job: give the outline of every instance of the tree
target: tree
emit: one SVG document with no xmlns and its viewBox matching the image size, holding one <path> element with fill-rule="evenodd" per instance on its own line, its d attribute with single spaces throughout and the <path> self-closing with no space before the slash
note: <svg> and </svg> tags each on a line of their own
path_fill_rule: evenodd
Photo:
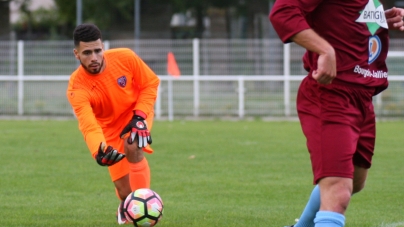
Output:
<svg viewBox="0 0 404 227">
<path fill-rule="evenodd" d="M 122 23 L 122 21 L 132 20 L 134 12 L 134 2 L 129 0 L 105 0 L 89 1 L 83 0 L 82 3 L 82 13 L 84 22 L 91 22 L 96 24 L 102 30 L 114 25 Z M 62 28 L 61 32 L 69 37 L 70 37 L 72 32 L 76 25 L 76 1 L 70 0 L 55 0 L 55 4 L 57 5 L 60 25 Z"/>
<path fill-rule="evenodd" d="M 30 10 L 31 0 L 11 0 L 19 9 L 20 15 L 17 22 L 13 26 L 13 30 L 17 32 L 18 39 L 37 39 L 39 36 L 41 39 L 45 38 L 50 39 L 52 35 L 57 36 L 55 30 L 57 26 L 57 15 L 54 9 L 49 9 L 41 8 L 34 10 Z M 52 38 L 57 38 L 56 36 Z"/>
<path fill-rule="evenodd" d="M 0 1 L 0 19 L 2 26 L 0 26 L 0 39 L 5 40 L 5 39 L 9 39 L 10 29 L 9 23 L 10 25 L 9 18 L 10 13 L 9 6 L 9 1 Z"/>
<path fill-rule="evenodd" d="M 132 21 L 134 12 L 134 1 L 124 1 L 102 0 L 96 1 L 83 1 L 83 21 L 90 21 L 97 24 L 100 29 L 104 29 L 109 27 L 114 24 L 124 21 Z M 240 1 L 238 0 L 149 0 L 141 2 L 141 7 L 145 6 L 152 8 L 156 5 L 171 5 L 174 13 L 177 12 L 184 12 L 191 9 L 195 15 L 196 22 L 195 31 L 196 37 L 201 38 L 204 30 L 203 18 L 206 16 L 207 9 L 212 6 L 217 7 L 224 8 L 232 6 L 238 6 Z M 76 15 L 76 1 L 68 0 L 55 0 L 55 2 L 58 7 L 58 13 L 60 17 L 59 21 L 63 26 L 63 32 L 70 30 L 70 31 L 75 27 Z"/>
<path fill-rule="evenodd" d="M 192 11 L 196 20 L 195 33 L 194 31 L 195 37 L 202 38 L 202 35 L 205 29 L 203 21 L 209 7 L 215 7 L 224 9 L 235 8 L 238 16 L 248 17 L 252 10 L 257 9 L 268 9 L 268 7 L 262 7 L 262 5 L 268 5 L 268 0 L 256 0 L 252 1 L 242 0 L 141 0 L 141 13 L 145 6 L 153 9 L 153 5 L 164 5 L 171 8 L 173 13 L 177 13 L 186 12 L 188 9 Z M 97 24 L 102 29 L 108 28 L 112 25 L 119 24 L 123 21 L 133 21 L 134 9 L 134 0 L 107 0 L 87 1 L 83 0 L 83 21 L 90 21 Z M 61 24 L 65 27 L 64 31 L 70 31 L 75 27 L 76 13 L 76 1 L 68 0 L 54 0 L 58 7 Z M 164 21 L 165 23 L 169 23 L 169 21 Z"/>
<path fill-rule="evenodd" d="M 210 7 L 220 8 L 230 12 L 236 12 L 233 16 L 245 18 L 245 21 L 250 23 L 252 15 L 257 12 L 268 10 L 268 0 L 255 0 L 251 1 L 247 0 L 140 0 L 142 18 L 153 17 L 162 12 L 168 14 L 166 18 L 175 13 L 183 13 L 187 11 L 191 11 L 197 23 L 194 28 L 193 37 L 197 37 L 202 38 L 205 29 L 204 24 L 204 20 Z M 36 33 L 38 30 L 49 33 L 48 37 L 55 37 L 59 39 L 71 39 L 72 32 L 76 25 L 76 1 L 72 0 L 54 0 L 56 8 L 48 10 L 41 9 L 36 12 L 31 12 L 27 6 L 31 0 L 13 0 L 21 3 L 21 10 L 24 16 L 23 20 L 14 28 L 27 34 Z M 82 16 L 83 22 L 91 22 L 96 24 L 103 32 L 104 38 L 108 38 L 109 32 L 113 28 L 123 30 L 133 29 L 134 11 L 134 0 L 99 0 L 95 1 L 89 0 L 82 0 Z M 166 23 L 166 26 L 160 26 L 160 30 L 169 29 L 170 20 L 162 19 L 160 23 Z M 165 8 L 159 12 L 150 9 Z M 230 24 L 230 18 L 227 23 Z M 150 28 L 154 27 L 149 25 Z"/>
<path fill-rule="evenodd" d="M 207 11 L 209 7 L 214 7 L 224 9 L 228 11 L 234 8 L 238 17 L 244 17 L 247 22 L 251 15 L 258 12 L 268 13 L 268 0 L 256 0 L 252 1 L 244 0 L 149 0 L 156 2 L 164 2 L 173 6 L 174 13 L 179 12 L 184 12 L 187 10 L 192 9 L 194 13 L 196 21 L 195 31 L 195 37 L 201 38 L 205 28 L 204 29 L 203 18 L 207 15 Z M 227 27 L 230 27 L 230 21 L 227 17 Z M 227 31 L 228 33 L 231 31 Z"/>
</svg>

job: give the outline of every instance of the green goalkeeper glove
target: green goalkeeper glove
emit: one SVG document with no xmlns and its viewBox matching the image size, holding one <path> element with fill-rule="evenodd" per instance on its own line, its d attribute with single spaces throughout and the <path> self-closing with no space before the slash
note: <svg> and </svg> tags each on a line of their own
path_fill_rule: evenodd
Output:
<svg viewBox="0 0 404 227">
<path fill-rule="evenodd" d="M 99 147 L 98 152 L 96 156 L 96 160 L 99 165 L 104 166 L 109 166 L 113 165 L 122 160 L 125 156 L 125 155 L 120 153 L 115 149 L 113 147 L 109 146 L 105 149 L 105 143 L 103 142 L 101 142 Z"/>
</svg>

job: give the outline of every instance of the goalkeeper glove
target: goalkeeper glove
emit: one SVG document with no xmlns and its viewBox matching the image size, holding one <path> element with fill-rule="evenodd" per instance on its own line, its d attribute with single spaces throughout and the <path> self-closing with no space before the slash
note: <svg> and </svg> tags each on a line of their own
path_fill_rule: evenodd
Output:
<svg viewBox="0 0 404 227">
<path fill-rule="evenodd" d="M 96 156 L 96 160 L 99 165 L 104 166 L 109 166 L 113 165 L 122 160 L 125 156 L 125 155 L 120 153 L 115 149 L 113 147 L 109 146 L 105 149 L 105 143 L 103 142 L 101 142 L 99 147 L 98 152 Z"/>
<path fill-rule="evenodd" d="M 139 115 L 145 115 L 143 112 L 139 111 L 135 111 L 134 115 L 128 124 L 122 131 L 120 135 L 121 139 L 126 133 L 131 132 L 131 133 L 127 140 L 128 143 L 131 144 L 137 139 L 138 141 L 138 146 L 139 148 L 146 147 L 147 145 L 152 143 L 152 139 L 149 131 L 145 122 L 145 118 Z"/>
</svg>

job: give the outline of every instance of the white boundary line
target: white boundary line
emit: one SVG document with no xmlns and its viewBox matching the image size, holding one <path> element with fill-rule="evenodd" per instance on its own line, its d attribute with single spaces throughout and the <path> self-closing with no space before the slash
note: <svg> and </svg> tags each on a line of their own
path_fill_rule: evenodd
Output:
<svg viewBox="0 0 404 227">
<path fill-rule="evenodd" d="M 387 224 L 383 223 L 382 224 L 380 227 L 397 227 L 404 226 L 404 222 L 398 222 L 394 223 L 385 223 Z"/>
</svg>

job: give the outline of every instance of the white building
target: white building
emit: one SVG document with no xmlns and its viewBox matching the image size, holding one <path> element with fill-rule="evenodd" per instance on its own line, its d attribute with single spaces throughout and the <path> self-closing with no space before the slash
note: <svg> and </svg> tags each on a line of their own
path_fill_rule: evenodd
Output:
<svg viewBox="0 0 404 227">
<path fill-rule="evenodd" d="M 56 6 L 53 0 L 25 0 L 28 1 L 30 11 L 34 11 L 41 8 L 50 9 Z M 17 22 L 20 16 L 20 7 L 24 1 L 22 0 L 13 0 L 9 2 L 10 6 L 10 23 L 14 23 Z"/>
</svg>

